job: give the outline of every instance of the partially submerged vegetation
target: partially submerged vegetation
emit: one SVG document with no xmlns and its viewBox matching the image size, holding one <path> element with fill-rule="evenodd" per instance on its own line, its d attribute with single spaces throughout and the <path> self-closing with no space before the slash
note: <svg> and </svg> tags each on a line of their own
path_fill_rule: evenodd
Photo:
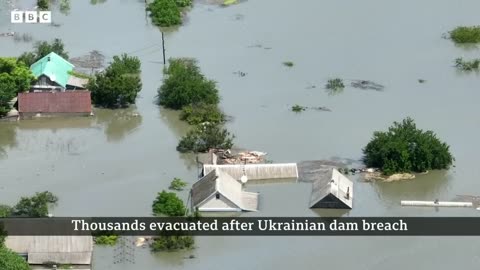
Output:
<svg viewBox="0 0 480 270">
<path fill-rule="evenodd" d="M 163 192 L 158 193 L 157 196 L 152 205 L 152 211 L 155 216 L 175 216 L 173 217 L 184 216 L 186 213 L 186 208 L 182 200 L 173 192 L 161 191 Z"/>
<path fill-rule="evenodd" d="M 459 26 L 450 32 L 450 37 L 455 43 L 460 44 L 476 43 L 480 43 L 480 26 Z"/>
<path fill-rule="evenodd" d="M 180 191 L 184 189 L 187 185 L 187 183 L 178 178 L 174 178 L 171 183 L 169 187 L 170 190 Z"/>
<path fill-rule="evenodd" d="M 455 60 L 455 67 L 460 70 L 463 71 L 478 71 L 480 68 L 480 59 L 466 60 L 465 60 L 462 58 L 458 58 L 456 59 Z"/>
<path fill-rule="evenodd" d="M 174 59 L 170 59 L 168 68 L 164 69 L 165 79 L 158 91 L 158 104 L 167 108 L 175 110 L 181 110 L 180 118 L 194 127 L 184 136 L 181 139 L 176 149 L 181 152 L 205 152 L 213 148 L 227 149 L 233 146 L 233 137 L 223 126 L 227 118 L 218 106 L 220 99 L 216 85 L 214 81 L 208 79 L 201 73 L 196 61 L 189 58 L 178 58 Z"/>
<path fill-rule="evenodd" d="M 283 62 L 283 65 L 289 67 L 293 67 L 294 65 L 294 63 L 290 61 L 285 61 L 287 62 Z"/>
<path fill-rule="evenodd" d="M 182 9 L 188 7 L 192 5 L 192 0 L 155 0 L 147 6 L 147 10 L 150 12 L 150 16 L 154 24 L 161 27 L 167 27 L 179 25 L 182 23 Z"/>
<path fill-rule="evenodd" d="M 0 118 L 6 116 L 8 112 L 13 108 L 11 103 L 12 99 L 16 97 L 18 93 L 23 92 L 29 89 L 31 82 L 35 79 L 32 73 L 28 67 L 22 62 L 18 62 L 15 58 L 0 58 Z"/>
<path fill-rule="evenodd" d="M 49 0 L 37 0 L 37 5 L 40 10 L 48 10 L 49 8 Z"/>
<path fill-rule="evenodd" d="M 110 246 L 114 246 L 117 244 L 119 237 L 118 235 L 103 235 L 95 237 L 95 244 L 97 245 Z"/>
<path fill-rule="evenodd" d="M 336 91 L 342 90 L 346 87 L 345 86 L 342 79 L 338 78 L 333 78 L 335 79 L 329 79 L 325 87 L 327 90 L 331 90 Z"/>
<path fill-rule="evenodd" d="M 406 118 L 401 123 L 396 122 L 389 128 L 387 132 L 375 132 L 373 138 L 363 150 L 364 156 L 363 161 L 367 166 L 381 169 L 385 175 L 389 175 L 399 173 L 424 172 L 436 169 L 447 169 L 453 163 L 454 159 L 450 152 L 448 145 L 437 138 L 436 134 L 431 131 L 424 131 L 417 128 L 412 118 Z"/>
<path fill-rule="evenodd" d="M 298 113 L 306 110 L 306 108 L 307 107 L 303 106 L 296 104 L 297 105 L 293 105 L 291 109 L 293 112 L 297 112 Z"/>
<path fill-rule="evenodd" d="M 128 107 L 130 105 L 135 103 L 136 98 L 142 87 L 142 83 L 140 78 L 141 66 L 140 60 L 136 57 L 123 54 L 120 56 L 114 56 L 113 61 L 110 66 L 106 68 L 104 72 L 98 73 L 90 81 L 88 85 L 92 95 L 92 100 L 96 105 L 108 108 Z"/>
<path fill-rule="evenodd" d="M 34 51 L 30 52 L 25 52 L 18 57 L 18 62 L 22 62 L 29 67 L 34 63 L 50 53 L 53 52 L 57 54 L 66 60 L 70 59 L 67 51 L 66 53 L 65 47 L 63 41 L 57 38 L 50 42 L 44 41 L 36 42 L 34 46 Z"/>
</svg>

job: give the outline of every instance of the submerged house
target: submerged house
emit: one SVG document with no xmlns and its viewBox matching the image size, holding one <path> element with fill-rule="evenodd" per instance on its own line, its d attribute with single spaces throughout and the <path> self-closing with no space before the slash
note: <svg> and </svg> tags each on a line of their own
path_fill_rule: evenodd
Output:
<svg viewBox="0 0 480 270">
<path fill-rule="evenodd" d="M 67 265 L 71 267 L 67 269 L 82 270 L 91 270 L 93 247 L 93 237 L 89 236 L 8 236 L 5 242 L 5 246 L 25 258 L 27 262 L 31 265 L 33 269 L 40 269 L 46 265 L 50 266 L 55 265 L 59 268 L 63 265 Z"/>
<path fill-rule="evenodd" d="M 280 163 L 278 164 L 231 164 L 221 165 L 211 164 L 207 164 L 203 166 L 203 175 L 206 175 L 212 171 L 216 169 L 222 172 L 226 173 L 235 179 L 240 181 L 242 176 L 246 176 L 250 180 L 282 179 L 297 179 L 299 174 L 298 175 L 297 163 Z"/>
<path fill-rule="evenodd" d="M 75 66 L 54 52 L 52 52 L 45 56 L 33 64 L 30 68 L 33 74 L 37 79 L 30 91 L 34 92 L 53 91 L 80 90 L 86 90 L 86 84 L 88 83 L 88 79 L 81 78 L 71 75 Z"/>
<path fill-rule="evenodd" d="M 28 92 L 18 94 L 17 106 L 20 117 L 24 119 L 26 118 L 42 116 L 86 116 L 91 115 L 92 111 L 91 96 L 90 91 L 86 90 L 88 80 L 71 75 L 75 66 L 53 52 L 34 63 L 30 68 L 36 80 Z"/>
<path fill-rule="evenodd" d="M 316 180 L 313 184 L 310 202 L 310 208 L 327 208 L 348 209 L 352 209 L 353 205 L 353 182 L 351 181 L 336 169 L 331 169 L 330 171 L 319 179 Z"/>
<path fill-rule="evenodd" d="M 226 173 L 220 170 L 216 169 L 211 171 L 193 185 L 191 191 L 191 200 L 193 209 L 198 209 L 198 211 L 222 211 L 226 212 L 243 211 L 258 211 L 258 193 L 249 192 L 243 191 L 242 184 Z"/>
</svg>

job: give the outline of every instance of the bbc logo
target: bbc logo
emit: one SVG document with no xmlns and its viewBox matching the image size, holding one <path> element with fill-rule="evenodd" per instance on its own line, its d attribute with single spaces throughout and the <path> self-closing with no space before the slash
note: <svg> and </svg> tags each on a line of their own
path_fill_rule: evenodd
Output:
<svg viewBox="0 0 480 270">
<path fill-rule="evenodd" d="M 11 23 L 50 23 L 52 22 L 51 11 L 38 11 L 40 12 L 34 11 L 12 11 L 11 14 Z"/>
</svg>

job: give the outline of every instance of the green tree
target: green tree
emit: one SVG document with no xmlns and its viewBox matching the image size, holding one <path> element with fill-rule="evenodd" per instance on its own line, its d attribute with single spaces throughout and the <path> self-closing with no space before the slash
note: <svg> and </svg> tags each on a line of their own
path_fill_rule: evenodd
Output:
<svg viewBox="0 0 480 270">
<path fill-rule="evenodd" d="M 177 0 L 156 0 L 148 5 L 147 9 L 150 13 L 151 18 L 153 23 L 158 26 L 165 27 L 180 25 L 182 22 L 182 18 L 180 9 L 177 4 Z"/>
<path fill-rule="evenodd" d="M 37 192 L 34 196 L 30 197 L 22 197 L 18 203 L 13 207 L 12 214 L 13 216 L 36 217 L 44 217 L 48 216 L 49 210 L 48 212 L 48 207 L 53 204 L 55 204 L 58 200 L 58 198 L 50 192 L 47 191 L 43 192 Z"/>
<path fill-rule="evenodd" d="M 159 216 L 163 215 L 170 216 L 185 216 L 186 208 L 183 202 L 175 193 L 171 192 L 161 191 L 163 192 L 159 193 L 153 203 L 152 208 L 154 215 Z"/>
<path fill-rule="evenodd" d="M 159 104 L 168 108 L 178 110 L 188 105 L 203 104 L 210 104 L 217 105 L 220 100 L 215 82 L 207 79 L 205 77 L 200 71 L 200 69 L 194 59 L 184 58 L 177 58 L 173 59 L 170 59 L 168 68 L 163 71 L 166 76 L 162 86 L 158 89 Z"/>
<path fill-rule="evenodd" d="M 193 247 L 194 245 L 194 240 L 192 236 L 188 235 L 159 235 L 161 236 L 155 238 L 154 241 L 151 246 L 152 251 L 156 252 L 161 251 L 170 251 L 182 249 L 188 249 Z"/>
<path fill-rule="evenodd" d="M 0 218 L 10 217 L 9 216 L 11 215 L 12 211 L 12 207 L 11 207 L 7 205 L 0 205 Z"/>
<path fill-rule="evenodd" d="M 109 108 L 126 107 L 131 104 L 135 103 L 136 98 L 142 87 L 141 78 L 140 79 L 141 65 L 140 60 L 136 57 L 130 57 L 125 54 L 118 56 L 114 56 L 113 61 L 110 66 L 106 68 L 104 72 L 96 74 L 95 78 L 91 79 L 87 87 L 91 90 L 93 102 L 97 105 Z"/>
<path fill-rule="evenodd" d="M 198 125 L 204 123 L 209 123 L 220 124 L 226 121 L 226 117 L 222 111 L 216 105 L 212 104 L 200 104 L 196 105 L 188 105 L 183 107 L 180 115 L 180 119 L 185 121 L 191 125 Z"/>
<path fill-rule="evenodd" d="M 37 0 L 37 5 L 40 10 L 48 10 L 49 8 L 49 0 Z"/>
<path fill-rule="evenodd" d="M 23 62 L 25 65 L 30 66 L 34 63 L 50 53 L 54 52 L 68 61 L 69 57 L 68 52 L 66 52 L 64 44 L 61 39 L 56 38 L 50 43 L 46 41 L 37 42 L 34 47 L 34 52 L 25 52 L 18 58 L 18 62 Z"/>
<path fill-rule="evenodd" d="M 11 108 L 10 102 L 19 92 L 27 91 L 30 87 L 31 83 L 34 79 L 34 77 L 28 67 L 22 63 L 17 63 L 16 58 L 0 58 L 0 117 L 5 116 Z"/>
<path fill-rule="evenodd" d="M 196 127 L 189 131 L 186 135 L 182 137 L 177 147 L 177 151 L 184 153 L 188 152 L 192 152 L 196 153 L 201 152 L 207 152 L 211 149 L 230 149 L 233 145 L 233 141 L 235 136 L 231 134 L 224 128 L 220 126 L 212 124 L 204 124 Z"/>
<path fill-rule="evenodd" d="M 480 43 L 480 26 L 461 26 L 456 28 L 450 32 L 450 37 L 454 42 L 459 44 L 470 43 Z"/>
<path fill-rule="evenodd" d="M 373 138 L 363 150 L 364 156 L 363 160 L 367 166 L 380 168 L 387 175 L 403 172 L 424 172 L 428 170 L 439 169 L 448 169 L 454 160 L 449 150 L 449 146 L 445 143 L 440 141 L 432 131 L 424 131 L 417 128 L 412 118 L 406 118 L 401 123 L 396 122 L 389 128 L 387 132 L 375 132 Z"/>
<path fill-rule="evenodd" d="M 14 252 L 9 249 L 5 247 L 0 247 L 0 269 L 9 270 L 30 270 L 30 267 L 26 261 L 26 260 L 21 257 Z"/>
</svg>

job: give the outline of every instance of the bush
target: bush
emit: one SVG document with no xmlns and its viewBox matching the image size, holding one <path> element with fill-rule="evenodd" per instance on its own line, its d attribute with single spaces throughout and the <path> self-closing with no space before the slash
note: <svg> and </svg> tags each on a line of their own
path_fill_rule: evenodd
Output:
<svg viewBox="0 0 480 270">
<path fill-rule="evenodd" d="M 183 202 L 175 193 L 171 192 L 162 191 L 162 192 L 158 194 L 152 205 L 152 210 L 155 216 L 160 216 L 164 215 L 169 216 L 184 216 L 186 212 L 186 208 Z"/>
<path fill-rule="evenodd" d="M 465 71 L 475 71 L 479 70 L 480 66 L 480 59 L 476 59 L 468 61 L 469 60 L 463 60 L 463 58 L 459 58 L 455 59 L 455 67 L 460 70 Z"/>
<path fill-rule="evenodd" d="M 169 189 L 179 191 L 183 190 L 187 185 L 187 183 L 178 178 L 174 178 L 171 183 L 169 187 Z"/>
<path fill-rule="evenodd" d="M 194 240 L 192 236 L 186 235 L 161 235 L 163 236 L 156 237 L 151 245 L 151 247 L 152 251 L 156 252 L 161 251 L 170 251 L 188 248 L 192 248 L 194 244 Z"/>
<path fill-rule="evenodd" d="M 0 246 L 0 269 L 5 270 L 30 270 L 30 267 L 26 261 L 26 260 L 21 257 L 11 250 L 4 247 Z"/>
<path fill-rule="evenodd" d="M 294 112 L 297 112 L 298 113 L 306 110 L 306 107 L 296 104 L 297 105 L 292 106 L 291 110 Z"/>
<path fill-rule="evenodd" d="M 176 0 L 156 0 L 149 4 L 147 10 L 150 11 L 150 16 L 154 24 L 158 26 L 165 27 L 173 26 L 178 25 L 182 23 L 182 18 L 181 13 Z M 184 2 L 183 0 L 179 2 Z"/>
<path fill-rule="evenodd" d="M 184 153 L 191 152 L 197 153 L 200 152 L 207 152 L 211 149 L 230 149 L 233 145 L 234 135 L 231 135 L 227 130 L 220 126 L 211 124 L 205 124 L 196 127 L 188 132 L 180 141 L 177 147 L 177 151 Z"/>
<path fill-rule="evenodd" d="M 225 122 L 226 117 L 220 109 L 216 105 L 210 104 L 200 104 L 198 105 L 188 105 L 182 108 L 182 111 L 180 115 L 180 119 L 185 121 L 191 125 L 196 125 L 204 123 L 208 123 L 219 124 Z"/>
<path fill-rule="evenodd" d="M 0 205 L 0 218 L 10 217 L 9 216 L 11 215 L 12 211 L 12 207 L 11 207 L 7 205 Z"/>
<path fill-rule="evenodd" d="M 135 103 L 136 98 L 142 87 L 140 76 L 140 60 L 136 57 L 130 57 L 124 54 L 120 57 L 118 56 L 114 56 L 114 61 L 104 72 L 96 74 L 94 78 L 90 80 L 88 87 L 91 92 L 93 102 L 97 105 L 109 108 L 127 107 L 129 105 Z"/>
<path fill-rule="evenodd" d="M 37 5 L 40 10 L 48 10 L 49 8 L 49 0 L 37 0 Z"/>
<path fill-rule="evenodd" d="M 330 79 L 328 80 L 326 85 L 326 89 L 331 90 L 340 90 L 344 88 L 345 86 L 342 79 L 338 78 L 334 78 L 336 79 Z"/>
<path fill-rule="evenodd" d="M 37 192 L 34 196 L 30 197 L 22 197 L 18 203 L 13 207 L 12 214 L 13 216 L 32 217 L 44 217 L 48 216 L 48 206 L 57 203 L 58 198 L 50 192 L 46 191 L 39 193 Z"/>
<path fill-rule="evenodd" d="M 288 67 L 293 67 L 294 65 L 294 63 L 290 61 L 285 61 L 287 62 L 283 62 L 283 66 L 284 65 Z"/>
<path fill-rule="evenodd" d="M 15 58 L 0 58 L 0 117 L 5 116 L 11 109 L 11 100 L 20 92 L 26 91 L 30 88 L 31 82 L 35 79 L 33 75 L 28 67 L 22 63 L 17 62 Z"/>
<path fill-rule="evenodd" d="M 166 78 L 158 91 L 159 100 L 159 104 L 168 108 L 177 110 L 181 109 L 185 106 L 198 104 L 215 105 L 219 103 L 220 99 L 214 82 L 205 78 L 201 72 L 195 60 L 184 58 L 177 58 L 175 59 L 170 59 L 168 68 L 164 70 Z"/>
<path fill-rule="evenodd" d="M 449 150 L 449 146 L 439 140 L 432 131 L 424 131 L 416 128 L 414 121 L 410 118 L 406 118 L 400 123 L 396 122 L 391 126 L 387 132 L 375 132 L 373 138 L 363 150 L 365 164 L 369 167 L 379 168 L 387 175 L 406 172 L 423 172 L 435 169 L 448 169 L 454 159 Z"/>
<path fill-rule="evenodd" d="M 480 43 L 480 26 L 461 26 L 454 29 L 454 30 L 450 32 L 450 37 L 454 42 L 459 44 L 470 43 Z"/>
<path fill-rule="evenodd" d="M 118 241 L 119 237 L 118 235 L 102 235 L 95 238 L 95 244 L 99 245 L 112 246 L 116 245 L 117 241 Z"/>
</svg>

